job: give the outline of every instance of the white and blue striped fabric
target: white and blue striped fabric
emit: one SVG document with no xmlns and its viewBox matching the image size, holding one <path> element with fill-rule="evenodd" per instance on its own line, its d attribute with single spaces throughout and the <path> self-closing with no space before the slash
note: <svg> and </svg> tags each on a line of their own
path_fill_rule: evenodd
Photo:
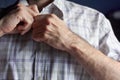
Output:
<svg viewBox="0 0 120 80">
<path fill-rule="evenodd" d="M 85 70 L 81 65 L 81 64 L 77 62 L 75 58 L 73 57 L 68 53 L 55 49 L 44 43 L 39 43 L 32 40 L 31 35 L 32 31 L 29 31 L 28 33 L 22 36 L 18 34 L 12 35 L 6 35 L 0 38 L 0 80 L 93 80 L 93 79 Z M 59 18 L 63 20 L 72 31 L 77 34 L 83 38 L 94 47 L 102 52 L 107 56 L 118 61 L 120 61 L 120 45 L 115 36 L 112 30 L 111 26 L 109 22 L 102 14 L 97 11 L 87 7 L 76 4 L 75 3 L 64 0 L 55 0 L 55 1 L 46 7 L 42 10 L 41 14 L 48 14 L 52 13 L 56 14 Z M 22 0 L 21 4 L 22 3 L 27 4 L 26 1 Z"/>
</svg>

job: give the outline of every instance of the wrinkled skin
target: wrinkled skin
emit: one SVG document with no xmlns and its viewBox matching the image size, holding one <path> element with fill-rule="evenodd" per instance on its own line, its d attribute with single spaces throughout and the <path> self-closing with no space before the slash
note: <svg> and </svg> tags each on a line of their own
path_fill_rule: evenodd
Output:
<svg viewBox="0 0 120 80">
<path fill-rule="evenodd" d="M 53 14 L 46 14 L 44 15 L 40 15 L 36 16 L 33 24 L 33 29 L 32 38 L 36 41 L 40 42 L 44 42 L 50 45 L 55 48 L 62 50 L 65 50 L 70 44 L 70 37 L 72 33 L 68 28 L 66 24 L 60 19 L 55 15 Z"/>
<path fill-rule="evenodd" d="M 0 29 L 1 34 L 2 32 L 1 36 L 5 34 L 10 34 L 13 33 L 11 34 L 18 33 L 25 34 L 27 32 L 31 29 L 32 24 L 34 20 L 34 17 L 38 15 L 39 13 L 39 12 L 36 5 L 27 6 L 20 4 L 18 4 L 16 9 L 15 9 L 8 13 L 8 15 L 7 15 L 0 20 L 0 26 L 1 24 Z"/>
</svg>

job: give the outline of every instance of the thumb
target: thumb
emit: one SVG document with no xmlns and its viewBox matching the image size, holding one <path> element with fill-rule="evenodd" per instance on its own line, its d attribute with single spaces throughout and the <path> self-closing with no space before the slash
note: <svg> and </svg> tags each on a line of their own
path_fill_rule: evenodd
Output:
<svg viewBox="0 0 120 80">
<path fill-rule="evenodd" d="M 35 15 L 39 15 L 39 11 L 37 5 L 35 4 L 33 5 L 27 6 L 37 14 Z"/>
</svg>

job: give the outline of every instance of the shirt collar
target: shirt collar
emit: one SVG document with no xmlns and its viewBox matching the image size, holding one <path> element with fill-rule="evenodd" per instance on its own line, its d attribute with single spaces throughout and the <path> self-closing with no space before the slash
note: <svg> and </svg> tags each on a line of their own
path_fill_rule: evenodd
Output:
<svg viewBox="0 0 120 80">
<path fill-rule="evenodd" d="M 58 10 L 59 8 L 63 13 L 64 11 L 64 7 L 65 9 L 64 1 L 66 0 L 54 0 L 53 3 L 57 8 L 58 6 Z"/>
<path fill-rule="evenodd" d="M 65 4 L 64 6 L 65 0 L 54 0 L 53 5 L 55 5 L 61 12 L 63 16 L 63 21 L 65 18 L 65 14 L 66 16 L 65 9 Z"/>
</svg>

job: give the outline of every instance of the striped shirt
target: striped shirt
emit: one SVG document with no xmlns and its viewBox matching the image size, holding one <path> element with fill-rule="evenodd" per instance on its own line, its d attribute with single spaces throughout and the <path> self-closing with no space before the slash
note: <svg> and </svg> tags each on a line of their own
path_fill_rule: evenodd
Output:
<svg viewBox="0 0 120 80">
<path fill-rule="evenodd" d="M 0 38 L 0 80 L 93 80 L 93 79 L 85 70 L 81 65 L 81 64 L 77 62 L 75 58 L 70 55 L 69 53 L 61 51 L 51 47 L 48 44 L 36 42 L 32 40 L 31 35 L 32 31 L 29 31 L 28 33 L 22 36 L 18 34 L 10 35 L 6 35 Z M 97 11 L 93 9 L 83 6 L 77 4 L 69 1 L 63 0 L 55 0 L 55 1 L 46 7 L 42 10 L 41 14 L 48 14 L 53 13 L 63 20 L 72 31 L 80 36 L 86 40 L 89 44 L 102 52 L 107 56 L 115 60 L 120 61 L 120 44 L 116 38 L 112 30 L 111 26 L 109 22 L 104 16 L 104 15 Z M 26 4 L 27 4 L 25 0 L 21 0 L 21 3 Z"/>
</svg>

